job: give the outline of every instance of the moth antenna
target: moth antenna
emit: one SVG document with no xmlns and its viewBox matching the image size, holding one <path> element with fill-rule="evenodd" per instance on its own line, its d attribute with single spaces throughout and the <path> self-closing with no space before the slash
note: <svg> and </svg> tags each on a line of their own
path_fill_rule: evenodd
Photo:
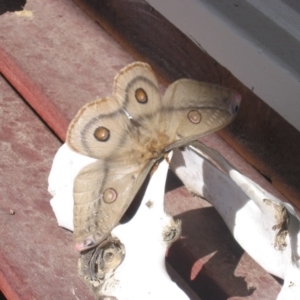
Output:
<svg viewBox="0 0 300 300">
<path fill-rule="evenodd" d="M 156 161 L 152 167 L 150 171 L 150 175 L 152 175 L 157 169 L 159 165 L 159 161 Z"/>
<path fill-rule="evenodd" d="M 122 109 L 127 117 L 130 121 L 133 126 L 137 128 L 142 126 L 141 125 L 141 124 L 135 120 L 133 118 L 128 112 L 126 109 L 122 108 Z"/>
</svg>

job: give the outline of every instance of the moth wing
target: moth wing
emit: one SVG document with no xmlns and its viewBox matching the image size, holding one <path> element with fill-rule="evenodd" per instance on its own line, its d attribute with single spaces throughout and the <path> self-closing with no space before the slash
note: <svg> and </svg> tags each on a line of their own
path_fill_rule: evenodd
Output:
<svg viewBox="0 0 300 300">
<path fill-rule="evenodd" d="M 172 143 L 165 148 L 166 151 L 176 147 L 180 147 L 189 143 L 197 138 L 223 128 L 233 120 L 238 110 L 241 99 L 240 94 L 233 90 L 213 84 L 204 83 L 189 79 L 180 79 L 172 84 L 168 87 L 162 101 L 163 106 L 161 123 L 166 133 L 171 139 Z"/>
<path fill-rule="evenodd" d="M 152 69 L 148 64 L 140 62 L 134 62 L 123 69 L 115 76 L 114 83 L 113 94 L 119 103 L 129 114 L 133 119 L 135 121 L 146 127 L 152 127 L 157 125 L 161 108 L 161 99 L 159 91 L 157 79 Z"/>
<path fill-rule="evenodd" d="M 131 126 L 130 121 L 119 104 L 114 97 L 106 97 L 89 103 L 82 107 L 70 124 L 68 130 L 66 140 L 71 149 L 84 155 L 100 159 L 104 159 L 125 156 L 126 151 L 130 152 L 132 143 L 131 141 L 130 128 Z"/>
<path fill-rule="evenodd" d="M 76 244 L 76 248 L 81 251 L 95 246 L 105 239 L 111 231 L 117 224 L 129 206 L 145 179 L 153 164 L 152 160 L 146 165 L 139 164 L 135 162 L 124 160 L 120 162 L 110 161 L 110 162 L 98 160 L 94 163 L 82 169 L 75 179 L 74 186 L 74 236 Z"/>
</svg>

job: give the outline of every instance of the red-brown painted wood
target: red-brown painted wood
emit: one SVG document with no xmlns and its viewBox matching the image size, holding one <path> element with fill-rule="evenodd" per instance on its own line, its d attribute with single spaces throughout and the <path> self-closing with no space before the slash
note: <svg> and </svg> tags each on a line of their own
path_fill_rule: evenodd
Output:
<svg viewBox="0 0 300 300">
<path fill-rule="evenodd" d="M 0 288 L 8 299 L 71 299 L 77 297 L 81 299 L 93 299 L 81 279 L 77 276 L 76 263 L 78 255 L 73 246 L 73 239 L 71 233 L 58 227 L 49 202 L 50 196 L 47 191 L 47 179 L 55 152 L 61 143 L 38 118 L 1 76 L 0 83 L 0 190 L 1 199 L 0 204 Z M 14 214 L 9 213 L 13 210 Z"/>
</svg>

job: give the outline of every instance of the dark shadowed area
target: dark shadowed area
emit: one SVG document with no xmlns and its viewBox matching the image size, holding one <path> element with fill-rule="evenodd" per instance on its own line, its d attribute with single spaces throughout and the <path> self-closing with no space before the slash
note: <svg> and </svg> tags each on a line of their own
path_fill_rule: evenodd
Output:
<svg viewBox="0 0 300 300">
<path fill-rule="evenodd" d="M 26 0 L 0 0 L 0 15 L 1 15 L 7 12 L 21 11 L 25 5 L 26 4 Z"/>
</svg>

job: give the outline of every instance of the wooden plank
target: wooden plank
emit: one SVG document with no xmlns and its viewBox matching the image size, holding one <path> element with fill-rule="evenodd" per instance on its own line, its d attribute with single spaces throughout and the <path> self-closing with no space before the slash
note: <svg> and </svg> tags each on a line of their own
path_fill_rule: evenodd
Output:
<svg viewBox="0 0 300 300">
<path fill-rule="evenodd" d="M 78 254 L 73 246 L 73 239 L 71 233 L 58 227 L 49 202 L 49 195 L 47 191 L 47 178 L 52 162 L 52 158 L 60 144 L 58 140 L 30 109 L 1 76 L 0 81 L 0 154 L 1 158 L 0 163 L 0 192 L 1 196 L 0 207 L 0 288 L 8 299 L 72 299 L 77 297 L 81 299 L 93 299 L 88 290 L 77 274 L 76 265 Z M 9 211 L 13 210 L 14 214 Z"/>
<path fill-rule="evenodd" d="M 1 41 L 0 52 L 0 70 L 34 109 L 63 141 L 68 124 L 82 105 L 100 95 L 110 95 L 112 79 L 118 70 L 128 63 L 133 61 L 132 57 L 128 54 L 102 30 L 72 2 L 68 1 L 63 2 L 59 5 L 55 3 L 45 6 L 45 3 L 37 4 L 27 1 L 26 9 L 31 12 L 33 16 L 21 16 L 14 13 L 8 13 L 1 16 L 0 23 L 1 28 L 0 37 Z"/>
</svg>

